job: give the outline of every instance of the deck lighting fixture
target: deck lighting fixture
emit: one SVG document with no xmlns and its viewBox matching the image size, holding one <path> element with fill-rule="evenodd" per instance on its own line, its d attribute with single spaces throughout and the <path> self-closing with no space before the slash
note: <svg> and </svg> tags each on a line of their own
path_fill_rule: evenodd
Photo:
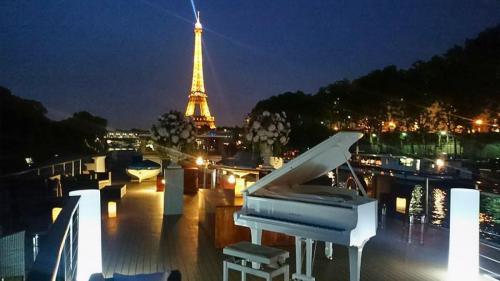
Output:
<svg viewBox="0 0 500 281">
<path fill-rule="evenodd" d="M 52 210 L 52 222 L 54 223 L 56 220 L 58 216 L 62 210 L 62 208 L 58 207 L 54 207 Z"/>
<path fill-rule="evenodd" d="M 113 218 L 117 216 L 117 205 L 115 201 L 109 201 L 108 204 L 108 216 L 109 218 Z"/>
<path fill-rule="evenodd" d="M 406 202 L 407 202 L 406 198 L 397 197 L 396 200 L 396 211 L 399 213 L 405 214 L 406 212 Z"/>
<path fill-rule="evenodd" d="M 448 261 L 448 280 L 478 280 L 479 274 L 479 209 L 480 195 L 479 190 L 458 188 L 451 189 L 450 214 L 449 258 Z"/>
<path fill-rule="evenodd" d="M 102 272 L 101 218 L 100 195 L 100 190 L 78 190 L 69 192 L 69 196 L 80 196 L 79 203 L 78 243 L 77 272 L 76 281 L 87 281 L 93 273 L 97 273 Z"/>
</svg>

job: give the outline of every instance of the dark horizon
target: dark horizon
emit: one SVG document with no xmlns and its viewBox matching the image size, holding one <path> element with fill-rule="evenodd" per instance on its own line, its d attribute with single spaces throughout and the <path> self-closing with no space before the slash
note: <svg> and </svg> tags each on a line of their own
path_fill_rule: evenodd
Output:
<svg viewBox="0 0 500 281">
<path fill-rule="evenodd" d="M 479 32 L 500 22 L 500 1 L 453 1 L 449 0 L 437 3 L 430 1 L 414 1 L 410 3 L 392 3 L 388 1 L 376 4 L 363 1 L 352 3 L 334 3 L 327 1 L 289 3 L 285 0 L 268 3 L 211 1 L 197 3 L 204 29 L 204 73 L 210 108 L 218 126 L 241 125 L 244 117 L 259 100 L 288 91 L 301 90 L 308 93 L 341 79 L 354 79 L 373 70 L 389 65 L 407 68 L 415 61 L 428 59 L 477 36 Z M 56 120 L 68 117 L 74 112 L 84 110 L 108 119 L 110 128 L 135 128 L 148 129 L 160 114 L 172 109 L 184 112 L 191 80 L 193 43 L 193 14 L 190 2 L 164 3 L 159 1 L 133 0 L 119 3 L 94 1 L 82 3 L 53 2 L 47 3 L 22 3 L 12 2 L 0 4 L 0 9 L 6 11 L 0 21 L 0 25 L 5 28 L 0 34 L 0 64 L 0 85 L 9 88 L 14 95 L 39 101 L 48 109 L 50 117 Z"/>
</svg>

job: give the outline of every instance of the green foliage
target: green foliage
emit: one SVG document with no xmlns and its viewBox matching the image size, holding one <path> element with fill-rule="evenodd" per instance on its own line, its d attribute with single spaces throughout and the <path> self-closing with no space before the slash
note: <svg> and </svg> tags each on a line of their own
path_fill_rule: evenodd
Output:
<svg viewBox="0 0 500 281">
<path fill-rule="evenodd" d="M 37 165 L 57 155 L 63 156 L 96 153 L 105 151 L 104 136 L 106 132 L 107 120 L 94 116 L 87 112 L 79 112 L 67 119 L 60 121 L 52 121 L 45 116 L 47 111 L 40 102 L 20 98 L 13 95 L 8 89 L 0 87 L 0 174 L 16 171 L 27 168 L 25 158 L 31 157 Z"/>
<path fill-rule="evenodd" d="M 500 117 L 500 25 L 481 32 L 475 40 L 467 40 L 463 46 L 455 46 L 441 56 L 434 56 L 428 61 L 417 61 L 410 68 L 405 70 L 392 66 L 370 72 L 366 75 L 352 81 L 342 80 L 321 88 L 314 95 L 301 92 L 287 92 L 258 102 L 251 113 L 266 111 L 286 111 L 292 126 L 292 133 L 288 147 L 303 150 L 332 133 L 337 129 L 361 129 L 367 132 L 380 132 L 382 128 L 381 121 L 397 120 L 396 131 L 415 131 L 421 135 L 420 141 L 426 142 L 425 133 L 443 130 L 453 132 L 462 127 L 465 131 L 471 128 L 471 119 L 486 112 L 492 119 Z"/>
</svg>

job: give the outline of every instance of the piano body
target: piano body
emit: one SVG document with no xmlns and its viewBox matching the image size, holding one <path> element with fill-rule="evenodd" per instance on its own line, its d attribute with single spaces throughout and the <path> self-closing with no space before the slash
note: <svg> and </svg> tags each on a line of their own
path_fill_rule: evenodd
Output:
<svg viewBox="0 0 500 281">
<path fill-rule="evenodd" d="M 351 155 L 348 150 L 352 145 L 362 137 L 362 133 L 352 132 L 340 132 L 292 160 L 279 169 L 267 175 L 243 192 L 244 202 L 241 210 L 233 214 L 236 225 L 249 227 L 251 231 L 252 243 L 260 244 L 262 230 L 266 230 L 295 236 L 296 256 L 296 273 L 291 276 L 296 280 L 316 280 L 312 275 L 313 247 L 313 241 L 325 241 L 327 246 L 325 252 L 331 249 L 331 244 L 345 245 L 349 248 L 350 281 L 359 281 L 362 251 L 364 245 L 372 237 L 376 235 L 377 221 L 377 201 L 367 197 L 355 174 L 353 176 L 362 194 L 358 196 L 358 191 L 327 186 L 311 185 L 302 185 L 334 169 L 347 162 Z M 303 244 L 305 244 L 306 265 L 304 274 L 302 271 Z"/>
</svg>

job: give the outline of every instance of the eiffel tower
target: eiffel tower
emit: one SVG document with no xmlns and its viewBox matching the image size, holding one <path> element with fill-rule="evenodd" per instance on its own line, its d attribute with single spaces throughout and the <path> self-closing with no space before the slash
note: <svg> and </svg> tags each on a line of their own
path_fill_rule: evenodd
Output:
<svg viewBox="0 0 500 281">
<path fill-rule="evenodd" d="M 210 113 L 207 100 L 207 95 L 205 91 L 203 75 L 202 48 L 202 43 L 201 39 L 202 31 L 202 26 L 200 22 L 199 11 L 194 31 L 195 35 L 194 61 L 193 66 L 193 74 L 191 90 L 189 96 L 188 104 L 186 109 L 185 116 L 192 117 L 195 123 L 196 127 L 208 126 L 212 129 L 216 128 L 215 123 L 215 118 Z"/>
</svg>

